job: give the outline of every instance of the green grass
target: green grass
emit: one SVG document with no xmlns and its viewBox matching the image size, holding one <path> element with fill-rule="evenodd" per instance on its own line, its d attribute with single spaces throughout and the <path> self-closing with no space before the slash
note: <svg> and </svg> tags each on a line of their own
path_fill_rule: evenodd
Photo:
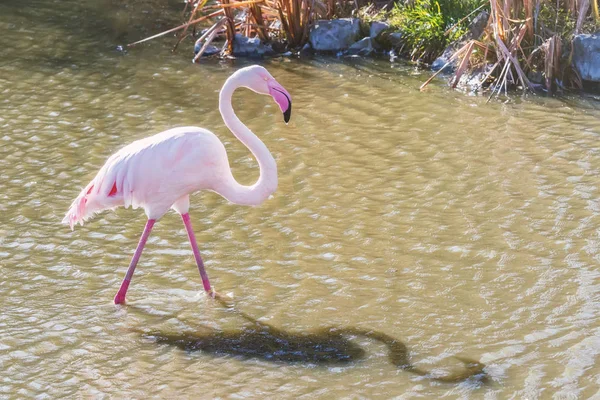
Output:
<svg viewBox="0 0 600 400">
<path fill-rule="evenodd" d="M 482 4 L 482 0 L 413 0 L 406 3 L 397 3 L 389 13 L 388 21 L 394 29 L 402 32 L 405 43 L 403 52 L 415 61 L 419 60 L 428 63 L 432 61 L 443 52 L 446 46 L 464 34 L 469 22 L 469 18 L 460 23 L 458 22 Z M 456 25 L 456 26 L 446 34 L 446 30 Z"/>
</svg>

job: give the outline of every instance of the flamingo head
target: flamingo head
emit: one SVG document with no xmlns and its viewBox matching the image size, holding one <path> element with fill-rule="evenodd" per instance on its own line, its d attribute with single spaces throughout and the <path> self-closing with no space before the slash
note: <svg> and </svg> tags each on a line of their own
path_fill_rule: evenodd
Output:
<svg viewBox="0 0 600 400">
<path fill-rule="evenodd" d="M 257 93 L 265 95 L 270 95 L 275 100 L 284 116 L 284 120 L 286 124 L 289 122 L 291 115 L 292 103 L 291 96 L 284 87 L 279 84 L 264 67 L 256 65 L 246 67 L 238 71 L 242 85 Z"/>
</svg>

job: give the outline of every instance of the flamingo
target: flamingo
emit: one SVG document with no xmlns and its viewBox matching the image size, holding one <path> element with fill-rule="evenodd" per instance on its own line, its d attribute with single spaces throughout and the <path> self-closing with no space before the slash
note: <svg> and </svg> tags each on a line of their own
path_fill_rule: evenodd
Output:
<svg viewBox="0 0 600 400">
<path fill-rule="evenodd" d="M 255 65 L 239 69 L 226 80 L 219 94 L 219 109 L 225 124 L 238 139 L 250 150 L 259 164 L 260 174 L 258 181 L 250 186 L 241 185 L 233 177 L 224 145 L 211 131 L 197 127 L 182 127 L 170 129 L 127 145 L 111 156 L 88 185 L 84 188 L 73 202 L 62 222 L 69 225 L 72 231 L 76 223 L 82 224 L 96 213 L 121 206 L 135 208 L 142 207 L 148 219 L 123 281 L 114 299 L 114 304 L 123 304 L 136 267 L 154 224 L 171 208 L 181 215 L 202 281 L 204 289 L 210 296 L 217 296 L 210 284 L 198 247 L 189 216 L 190 194 L 200 190 L 212 190 L 233 203 L 241 205 L 260 205 L 276 190 L 278 182 L 276 162 L 263 142 L 241 122 L 235 114 L 231 103 L 232 95 L 237 88 L 245 87 L 259 94 L 272 96 L 281 109 L 286 125 L 291 115 L 291 96 L 271 75 L 264 67 Z"/>
</svg>

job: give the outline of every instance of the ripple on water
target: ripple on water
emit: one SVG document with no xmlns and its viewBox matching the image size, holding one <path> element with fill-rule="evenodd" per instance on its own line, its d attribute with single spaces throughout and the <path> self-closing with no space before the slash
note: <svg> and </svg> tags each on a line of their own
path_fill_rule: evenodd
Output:
<svg viewBox="0 0 600 400">
<path fill-rule="evenodd" d="M 262 137 L 278 162 L 280 180 L 277 193 L 259 208 L 231 206 L 212 192 L 192 196 L 192 216 L 208 271 L 217 290 L 230 294 L 239 310 L 300 334 L 333 325 L 382 331 L 406 343 L 417 366 L 442 370 L 458 355 L 486 362 L 489 384 L 434 384 L 385 363 L 385 349 L 366 339 L 354 339 L 368 352 L 365 360 L 335 369 L 190 353 L 143 340 L 135 329 L 157 327 L 177 332 L 238 329 L 243 322 L 202 295 L 199 277 L 179 218 L 169 214 L 156 225 L 130 288 L 128 306 L 115 308 L 111 303 L 145 223 L 141 210 L 106 213 L 72 232 L 59 224 L 68 205 L 109 155 L 125 144 L 172 126 L 201 125 L 213 130 L 226 145 L 235 177 L 248 185 L 258 177 L 256 162 L 222 125 L 216 106 L 219 86 L 236 66 L 208 62 L 193 66 L 186 56 L 170 55 L 168 39 L 123 54 L 114 52 L 113 23 L 131 11 L 95 2 L 38 3 L 26 13 L 11 0 L 0 4 L 0 14 L 11 16 L 0 44 L 0 73 L 0 301 L 4 306 L 0 321 L 0 394 L 22 397 L 147 397 L 150 392 L 160 398 L 229 397 L 426 397 L 496 398 L 591 397 L 597 394 L 599 344 L 598 317 L 600 225 L 597 177 L 600 171 L 596 106 L 586 101 L 533 98 L 510 104 L 485 104 L 485 99 L 449 92 L 440 85 L 423 94 L 417 90 L 425 75 L 388 63 L 323 60 L 264 62 L 295 98 L 295 114 L 287 128 L 269 100 L 242 90 L 233 101 L 240 118 Z M 156 25 L 173 26 L 169 5 L 148 1 L 128 26 L 143 26 L 144 19 L 161 15 Z M 118 22 L 115 29 L 134 40 L 140 32 L 122 31 Z M 63 25 L 54 22 L 57 15 L 69 16 Z"/>
</svg>

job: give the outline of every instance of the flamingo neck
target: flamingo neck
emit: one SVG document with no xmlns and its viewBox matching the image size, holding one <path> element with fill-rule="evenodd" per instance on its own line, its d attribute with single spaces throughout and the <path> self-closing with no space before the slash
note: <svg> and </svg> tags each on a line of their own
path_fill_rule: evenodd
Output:
<svg viewBox="0 0 600 400">
<path fill-rule="evenodd" d="M 243 205 L 257 205 L 263 202 L 276 190 L 278 182 L 276 162 L 263 142 L 248 128 L 241 122 L 234 112 L 232 105 L 232 95 L 235 90 L 243 85 L 238 82 L 238 78 L 235 74 L 227 80 L 220 93 L 219 100 L 219 109 L 225 124 L 231 131 L 250 151 L 258 162 L 260 170 L 260 175 L 258 181 L 254 184 L 250 186 L 243 185 L 237 182 L 232 174 L 220 186 L 216 191 L 232 203 Z"/>
</svg>

